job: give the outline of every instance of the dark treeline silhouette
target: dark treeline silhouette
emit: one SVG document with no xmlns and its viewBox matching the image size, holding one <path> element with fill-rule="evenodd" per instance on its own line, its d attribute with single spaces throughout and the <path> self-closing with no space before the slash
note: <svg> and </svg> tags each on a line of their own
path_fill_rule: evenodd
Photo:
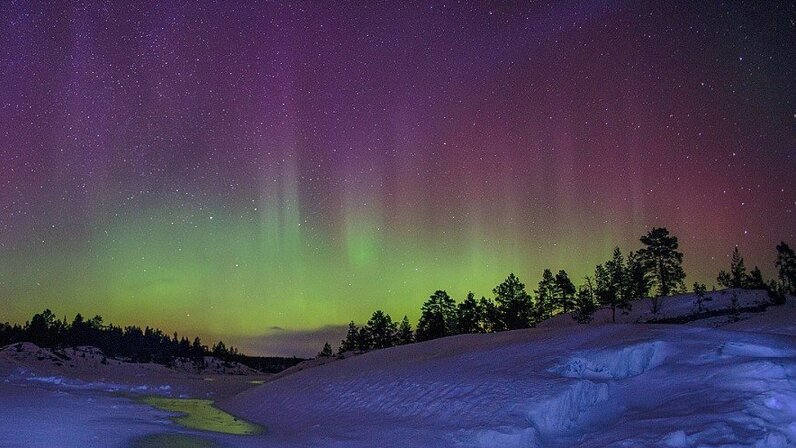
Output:
<svg viewBox="0 0 796 448">
<path fill-rule="evenodd" d="M 237 362 L 258 370 L 268 372 L 278 372 L 294 365 L 303 360 L 298 358 L 266 357 L 244 356 L 234 347 L 227 347 L 222 340 L 210 347 L 203 345 L 200 338 L 189 339 L 185 337 L 179 338 L 176 332 L 171 337 L 159 329 L 147 327 L 128 326 L 123 328 L 112 324 L 105 325 L 100 315 L 87 320 L 81 314 L 77 314 L 72 322 L 68 323 L 66 319 L 58 320 L 53 312 L 47 309 L 33 317 L 23 325 L 0 324 L 0 347 L 19 342 L 31 342 L 39 346 L 49 348 L 60 348 L 82 346 L 93 346 L 99 348 L 106 357 L 142 363 L 151 362 L 171 366 L 180 358 L 190 360 L 199 368 L 204 367 L 205 356 L 214 356 L 227 363 Z"/>
<path fill-rule="evenodd" d="M 619 248 L 615 248 L 610 259 L 596 266 L 593 275 L 585 277 L 577 288 L 564 269 L 555 274 L 549 269 L 545 269 L 533 297 L 524 285 L 513 273 L 493 289 L 494 298 L 481 297 L 478 301 L 472 291 L 459 304 L 444 290 L 437 290 L 423 303 L 417 329 L 413 332 L 407 316 L 397 325 L 387 313 L 377 310 L 365 325 L 360 327 L 351 320 L 345 339 L 341 341 L 338 353 L 364 351 L 429 340 L 457 334 L 494 332 L 527 328 L 561 313 L 569 313 L 579 323 L 588 323 L 597 309 L 602 306 L 611 309 L 612 322 L 616 322 L 616 313 L 628 314 L 637 299 L 649 298 L 650 311 L 657 315 L 661 310 L 663 297 L 686 292 L 683 255 L 679 250 L 678 239 L 665 228 L 654 228 L 639 239 L 643 247 L 624 256 Z M 784 242 L 777 246 L 776 266 L 779 278 L 766 283 L 757 267 L 747 275 L 737 247 L 734 252 L 729 273 L 723 271 L 719 274 L 718 283 L 727 288 L 766 289 L 776 303 L 784 303 L 785 295 L 796 294 L 796 255 Z M 707 302 L 711 299 L 704 284 L 694 283 L 696 313 L 703 313 Z M 318 356 L 332 356 L 332 350 L 328 342 Z"/>
</svg>

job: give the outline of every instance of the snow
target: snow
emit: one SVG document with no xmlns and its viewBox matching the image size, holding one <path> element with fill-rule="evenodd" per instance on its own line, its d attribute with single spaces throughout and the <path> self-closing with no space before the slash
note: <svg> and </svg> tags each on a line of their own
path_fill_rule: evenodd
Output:
<svg viewBox="0 0 796 448">
<path fill-rule="evenodd" d="M 251 436 L 230 436 L 179 428 L 163 412 L 99 388 L 85 387 L 64 373 L 65 366 L 57 374 L 7 375 L 0 385 L 0 446 L 46 446 L 45 440 L 58 440 L 58 446 L 129 446 L 147 438 L 189 437 L 231 447 L 510 447 L 793 447 L 796 443 L 796 299 L 758 314 L 743 314 L 741 321 L 731 322 L 727 315 L 681 325 L 637 324 L 650 318 L 648 310 L 638 309 L 615 324 L 605 324 L 605 309 L 591 325 L 576 325 L 565 315 L 538 328 L 485 335 L 463 335 L 372 352 L 339 360 L 321 360 L 244 390 L 220 385 L 238 378 L 219 376 L 212 382 L 220 408 L 268 428 L 265 433 Z M 743 307 L 766 300 L 764 293 L 753 291 L 716 292 L 710 309 L 728 305 L 734 294 Z M 162 376 L 151 370 L 152 376 L 135 377 L 148 386 L 146 393 L 165 385 L 162 395 L 178 396 L 177 376 Z M 666 299 L 661 312 L 672 317 L 693 311 L 693 295 Z M 135 384 L 121 381 L 104 372 L 108 384 Z"/>
<path fill-rule="evenodd" d="M 464 335 L 374 352 L 295 373 L 240 394 L 220 403 L 228 411 L 268 426 L 273 446 L 329 446 L 364 447 L 377 445 L 404 446 L 496 447 L 717 446 L 796 446 L 796 340 L 787 330 L 796 317 L 793 301 L 784 307 L 772 307 L 761 315 L 744 314 L 742 322 L 730 323 L 727 316 L 682 325 L 602 324 L 576 326 L 567 315 L 538 328 L 488 335 Z M 763 291 L 715 292 L 709 310 L 728 306 L 734 294 L 741 306 L 754 306 L 768 300 Z M 692 294 L 666 299 L 659 316 L 674 317 L 694 312 Z M 653 317 L 643 304 L 619 322 L 645 321 Z M 610 320 L 610 311 L 601 310 L 596 321 Z"/>
</svg>

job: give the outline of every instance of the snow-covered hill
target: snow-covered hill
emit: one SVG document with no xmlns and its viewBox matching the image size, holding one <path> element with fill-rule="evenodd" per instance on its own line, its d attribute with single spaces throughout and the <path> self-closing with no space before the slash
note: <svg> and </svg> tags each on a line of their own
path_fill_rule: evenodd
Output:
<svg viewBox="0 0 796 448">
<path fill-rule="evenodd" d="M 726 316 L 682 325 L 605 324 L 605 310 L 596 315 L 596 324 L 574 326 L 569 316 L 554 319 L 539 328 L 486 335 L 464 335 L 377 351 L 301 371 L 242 393 L 220 403 L 224 409 L 270 428 L 263 440 L 238 442 L 245 446 L 408 447 L 624 447 L 649 446 L 672 447 L 722 446 L 796 447 L 796 308 L 792 299 L 785 306 L 771 307 L 762 314 L 744 314 L 740 322 L 730 323 Z M 762 291 L 731 291 L 716 294 L 710 308 L 726 306 L 734 294 L 742 306 L 768 300 Z M 692 310 L 693 296 L 666 299 L 662 313 L 668 316 Z M 621 320 L 625 322 L 645 320 L 640 308 Z"/>
</svg>

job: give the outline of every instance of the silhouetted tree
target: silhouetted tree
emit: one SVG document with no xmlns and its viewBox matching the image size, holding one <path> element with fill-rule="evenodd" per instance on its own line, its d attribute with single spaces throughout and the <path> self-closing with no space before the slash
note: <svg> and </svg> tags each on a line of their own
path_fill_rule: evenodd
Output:
<svg viewBox="0 0 796 448">
<path fill-rule="evenodd" d="M 730 271 L 726 272 L 721 270 L 717 278 L 717 282 L 722 286 L 726 288 L 744 288 L 746 281 L 746 271 L 743 258 L 740 254 L 738 247 L 736 246 L 733 251 L 731 259 Z"/>
<path fill-rule="evenodd" d="M 685 290 L 685 273 L 682 266 L 683 254 L 678 251 L 679 245 L 677 237 L 670 235 L 666 228 L 654 228 L 639 240 L 646 246 L 637 252 L 650 276 L 651 284 L 656 288 L 652 300 L 653 313 L 657 313 L 661 306 L 660 297 L 668 296 L 680 290 Z"/>
<path fill-rule="evenodd" d="M 204 364 L 204 358 L 206 351 L 206 347 L 203 346 L 199 337 L 196 337 L 193 342 L 190 352 L 190 357 L 195 364 Z M 141 338 L 143 341 L 143 334 Z"/>
<path fill-rule="evenodd" d="M 325 343 L 322 349 L 318 354 L 317 356 L 320 357 L 331 357 L 333 353 L 332 348 L 329 342 L 325 342 Z"/>
<path fill-rule="evenodd" d="M 374 349 L 380 349 L 394 346 L 397 342 L 397 326 L 389 315 L 380 310 L 375 311 L 365 327 L 370 337 L 371 347 Z"/>
<path fill-rule="evenodd" d="M 253 357 L 241 355 L 235 347 L 226 347 L 220 340 L 211 351 L 197 337 L 192 345 L 186 337 L 179 338 L 175 332 L 171 337 L 159 329 L 147 327 L 143 330 L 136 326 L 119 327 L 112 324 L 105 325 L 101 316 L 97 315 L 86 321 L 81 314 L 77 314 L 70 325 L 65 318 L 57 320 L 52 312 L 47 311 L 36 315 L 24 327 L 5 325 L 0 325 L 0 346 L 10 343 L 30 341 L 47 348 L 54 348 L 84 346 L 95 346 L 103 352 L 103 362 L 107 363 L 107 358 L 116 358 L 132 362 L 154 362 L 173 367 L 176 358 L 186 358 L 191 360 L 199 367 L 204 367 L 204 356 L 211 355 L 219 357 L 225 362 L 234 361 L 243 363 L 255 369 L 277 372 L 300 362 L 299 358 Z"/>
<path fill-rule="evenodd" d="M 744 282 L 744 287 L 747 289 L 767 289 L 768 286 L 763 278 L 762 274 L 759 268 L 756 265 L 750 272 L 747 276 Z"/>
<path fill-rule="evenodd" d="M 500 327 L 500 314 L 494 301 L 483 296 L 479 301 L 479 306 L 481 310 L 481 326 L 484 332 L 490 332 L 499 331 Z"/>
<path fill-rule="evenodd" d="M 638 252 L 631 251 L 628 255 L 627 260 L 627 271 L 628 293 L 630 300 L 639 299 L 647 297 L 651 288 L 651 283 L 648 272 L 643 260 Z"/>
<path fill-rule="evenodd" d="M 796 295 L 796 254 L 786 243 L 782 242 L 776 247 L 777 255 L 775 265 L 777 269 L 779 281 L 782 289 L 785 294 L 789 294 Z"/>
<path fill-rule="evenodd" d="M 616 311 L 620 310 L 623 314 L 627 314 L 631 309 L 626 278 L 626 272 L 623 258 L 619 249 L 615 248 L 612 259 L 608 261 L 603 265 L 597 265 L 595 269 L 594 284 L 594 297 L 599 304 L 610 307 L 612 312 L 612 322 L 616 322 Z"/>
<path fill-rule="evenodd" d="M 559 309 L 564 313 L 571 311 L 574 307 L 577 289 L 564 270 L 559 270 L 555 277 L 554 306 L 555 309 Z"/>
<path fill-rule="evenodd" d="M 397 339 L 399 345 L 409 344 L 414 342 L 414 334 L 410 323 L 407 316 L 405 315 L 400 323 L 398 328 Z"/>
<path fill-rule="evenodd" d="M 474 297 L 473 293 L 469 292 L 465 300 L 458 304 L 456 310 L 457 333 L 480 333 L 484 332 L 482 325 L 483 315 L 482 317 L 483 311 L 479 302 Z"/>
<path fill-rule="evenodd" d="M 45 309 L 42 313 L 34 315 L 26 327 L 26 331 L 29 335 L 29 339 L 35 344 L 46 347 L 53 347 L 58 339 L 58 335 L 54 330 L 56 319 L 55 315 L 48 309 Z"/>
<path fill-rule="evenodd" d="M 594 312 L 596 311 L 597 306 L 595 302 L 594 291 L 590 280 L 587 276 L 586 281 L 586 285 L 580 287 L 577 293 L 572 314 L 572 318 L 578 322 L 584 324 L 592 321 Z"/>
<path fill-rule="evenodd" d="M 695 295 L 695 303 L 697 308 L 697 312 L 701 313 L 705 310 L 704 305 L 707 302 L 712 300 L 711 296 L 707 295 L 707 290 L 706 285 L 695 282 L 693 286 L 693 290 Z"/>
<path fill-rule="evenodd" d="M 421 314 L 416 333 L 416 337 L 417 341 L 423 341 L 448 336 L 454 334 L 456 327 L 456 309 L 454 300 L 443 290 L 438 290 L 424 303 L 421 309 Z"/>
<path fill-rule="evenodd" d="M 367 327 L 364 326 L 359 328 L 357 336 L 357 350 L 362 351 L 368 351 L 373 349 L 373 343 L 371 335 Z"/>
<path fill-rule="evenodd" d="M 229 354 L 229 352 L 226 346 L 223 342 L 224 341 L 219 341 L 219 342 L 212 346 L 212 355 L 219 358 L 226 358 Z"/>
<path fill-rule="evenodd" d="M 341 341 L 339 349 L 339 353 L 349 352 L 358 350 L 359 330 L 353 321 L 351 321 L 348 326 L 348 330 L 345 339 Z"/>
<path fill-rule="evenodd" d="M 493 290 L 499 319 L 495 324 L 495 331 L 506 330 L 512 330 L 530 327 L 534 322 L 532 318 L 533 309 L 533 305 L 531 297 L 525 290 L 525 286 L 512 272 L 503 283 L 497 285 Z"/>
<path fill-rule="evenodd" d="M 556 303 L 556 281 L 550 269 L 544 269 L 542 277 L 538 284 L 538 288 L 535 292 L 535 309 L 536 321 L 541 321 L 552 317 L 554 308 Z"/>
</svg>

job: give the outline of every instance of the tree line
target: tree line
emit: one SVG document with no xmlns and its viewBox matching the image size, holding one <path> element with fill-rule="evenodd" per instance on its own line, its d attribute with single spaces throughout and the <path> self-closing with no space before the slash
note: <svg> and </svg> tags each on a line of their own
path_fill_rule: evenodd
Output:
<svg viewBox="0 0 796 448">
<path fill-rule="evenodd" d="M 298 358 L 260 357 L 242 355 L 234 346 L 227 347 L 222 340 L 209 347 L 203 344 L 199 336 L 190 341 L 187 337 L 179 338 L 177 332 L 170 336 L 156 328 L 132 326 L 121 327 L 111 324 L 105 325 L 101 316 L 85 319 L 81 314 L 77 314 L 70 324 L 65 317 L 59 321 L 53 312 L 46 308 L 42 313 L 38 313 L 23 325 L 5 323 L 0 325 L 0 347 L 19 342 L 31 342 L 41 347 L 57 349 L 66 347 L 91 346 L 99 348 L 106 357 L 141 363 L 151 362 L 171 366 L 179 359 L 191 360 L 197 368 L 205 368 L 205 356 L 214 356 L 226 363 L 237 362 L 258 370 L 269 372 L 279 372 L 303 360 Z"/>
<path fill-rule="evenodd" d="M 533 295 L 513 272 L 492 290 L 493 298 L 481 297 L 477 300 L 473 292 L 469 292 L 464 300 L 458 303 L 444 290 L 437 290 L 423 303 L 417 327 L 414 331 L 406 315 L 397 323 L 385 312 L 378 309 L 362 327 L 351 320 L 345 337 L 340 344 L 338 353 L 378 349 L 434 339 L 457 334 L 494 332 L 527 328 L 561 313 L 569 313 L 579 323 L 589 323 L 598 307 L 610 308 L 612 322 L 616 322 L 617 313 L 628 314 L 635 300 L 648 297 L 651 312 L 658 315 L 664 297 L 686 292 L 683 253 L 679 251 L 678 239 L 665 228 L 654 228 L 640 238 L 641 248 L 626 255 L 617 247 L 609 260 L 596 266 L 593 274 L 584 278 L 577 288 L 566 271 L 545 269 Z M 747 273 L 738 248 L 733 251 L 729 272 L 721 271 L 717 279 L 718 284 L 726 288 L 765 289 L 781 304 L 787 294 L 796 294 L 796 255 L 784 242 L 777 246 L 776 266 L 778 278 L 767 283 L 758 267 Z M 704 284 L 694 283 L 695 305 L 700 313 L 709 299 Z M 332 356 L 334 351 L 327 341 L 318 356 Z"/>
</svg>

